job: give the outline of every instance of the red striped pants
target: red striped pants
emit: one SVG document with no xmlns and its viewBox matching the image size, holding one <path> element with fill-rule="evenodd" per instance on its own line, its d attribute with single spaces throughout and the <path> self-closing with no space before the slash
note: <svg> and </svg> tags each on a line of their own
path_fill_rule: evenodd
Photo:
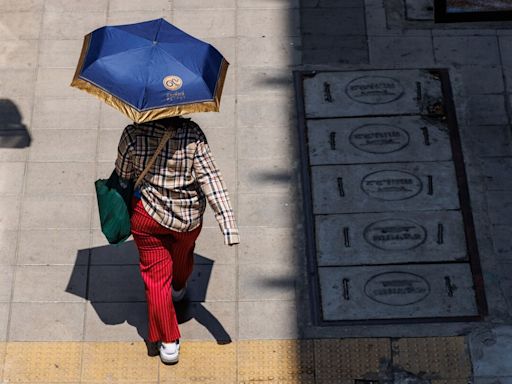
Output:
<svg viewBox="0 0 512 384">
<path fill-rule="evenodd" d="M 189 232 L 177 232 L 164 227 L 152 218 L 145 210 L 140 200 L 134 198 L 132 202 L 133 212 L 131 219 L 131 230 L 139 252 L 140 266 L 141 275 L 144 282 L 148 311 L 148 341 L 153 342 L 159 341 L 171 342 L 180 338 L 178 324 L 170 290 L 171 286 L 177 290 L 183 288 L 193 269 L 194 260 L 193 255 L 196 240 L 201 230 L 201 226 Z"/>
</svg>

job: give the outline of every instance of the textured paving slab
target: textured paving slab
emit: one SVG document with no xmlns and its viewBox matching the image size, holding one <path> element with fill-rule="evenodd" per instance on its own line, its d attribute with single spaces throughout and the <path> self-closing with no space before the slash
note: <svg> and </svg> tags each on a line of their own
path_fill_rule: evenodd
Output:
<svg viewBox="0 0 512 384">
<path fill-rule="evenodd" d="M 438 211 L 436 212 L 410 212 L 376 213 L 341 215 L 316 215 L 317 262 L 319 266 L 340 265 L 410 263 L 418 262 L 451 261 L 467 260 L 467 252 L 461 214 L 457 211 Z"/>
<path fill-rule="evenodd" d="M 471 273 L 467 264 L 426 264 L 424 265 L 405 265 L 358 267 L 337 267 L 319 268 L 319 276 L 321 289 L 323 318 L 327 321 L 346 320 L 382 319 L 405 319 L 439 317 L 468 316 L 473 316 L 478 314 L 476 306 Z"/>
</svg>

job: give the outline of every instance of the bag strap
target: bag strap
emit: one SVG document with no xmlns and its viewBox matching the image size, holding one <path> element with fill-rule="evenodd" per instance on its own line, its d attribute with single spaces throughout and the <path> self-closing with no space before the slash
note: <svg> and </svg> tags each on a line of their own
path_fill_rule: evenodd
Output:
<svg viewBox="0 0 512 384">
<path fill-rule="evenodd" d="M 149 161 L 147 165 L 143 171 L 138 177 L 134 188 L 137 188 L 141 183 L 146 175 L 152 167 L 158 156 L 162 150 L 164 146 L 171 137 L 174 130 L 168 129 L 165 133 L 160 142 L 155 152 Z"/>
</svg>

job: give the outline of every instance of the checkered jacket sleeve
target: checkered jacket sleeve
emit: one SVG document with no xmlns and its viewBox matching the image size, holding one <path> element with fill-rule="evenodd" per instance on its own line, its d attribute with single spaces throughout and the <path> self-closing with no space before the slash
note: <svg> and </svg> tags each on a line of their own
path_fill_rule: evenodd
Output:
<svg viewBox="0 0 512 384">
<path fill-rule="evenodd" d="M 134 178 L 134 174 L 135 172 L 133 164 L 133 151 L 134 145 L 133 126 L 127 126 L 122 133 L 118 147 L 118 155 L 115 163 L 115 167 L 116 171 L 120 178 L 130 180 Z"/>
<path fill-rule="evenodd" d="M 197 142 L 193 165 L 196 178 L 209 204 L 215 213 L 215 217 L 219 225 L 224 236 L 224 243 L 228 245 L 238 244 L 240 242 L 238 229 L 229 197 L 228 193 L 221 174 L 215 163 L 215 161 L 205 137 L 201 135 Z"/>
</svg>

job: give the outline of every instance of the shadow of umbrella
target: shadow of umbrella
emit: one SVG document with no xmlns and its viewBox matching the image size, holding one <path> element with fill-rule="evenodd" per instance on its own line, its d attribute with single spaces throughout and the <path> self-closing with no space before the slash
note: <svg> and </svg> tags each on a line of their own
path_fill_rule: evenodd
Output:
<svg viewBox="0 0 512 384">
<path fill-rule="evenodd" d="M 129 241 L 117 246 L 104 246 L 78 250 L 74 268 L 67 286 L 66 291 L 89 300 L 101 321 L 107 325 L 117 325 L 125 322 L 136 328 L 138 334 L 142 339 L 147 340 L 147 307 L 144 286 L 138 264 L 138 253 L 134 241 Z M 207 329 L 220 345 L 231 342 L 231 338 L 217 318 L 205 308 L 204 304 L 214 261 L 196 254 L 194 270 L 189 280 L 187 295 L 183 301 L 175 304 L 179 324 L 195 319 Z"/>
<path fill-rule="evenodd" d="M 25 125 L 22 124 L 22 117 L 16 104 L 12 101 L 8 99 L 0 99 L 0 148 L 24 148 L 30 146 L 31 138 Z"/>
</svg>

